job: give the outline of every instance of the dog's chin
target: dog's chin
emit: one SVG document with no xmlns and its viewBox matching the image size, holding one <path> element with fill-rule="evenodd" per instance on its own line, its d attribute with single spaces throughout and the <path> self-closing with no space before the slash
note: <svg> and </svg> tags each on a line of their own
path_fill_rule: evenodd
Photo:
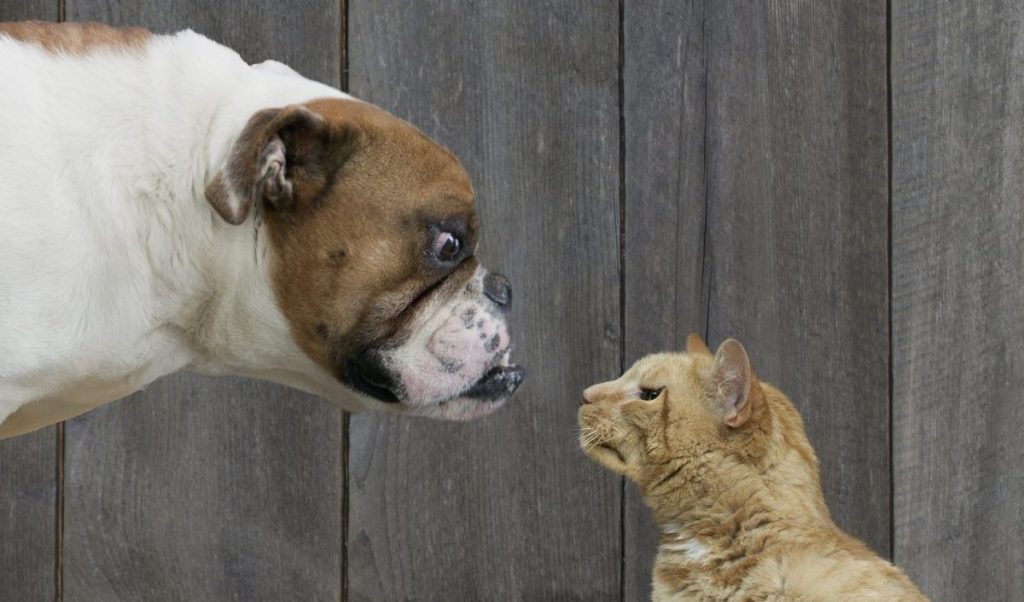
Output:
<svg viewBox="0 0 1024 602">
<path fill-rule="evenodd" d="M 404 398 L 401 392 L 396 393 L 384 384 L 376 384 L 372 376 L 368 377 L 359 370 L 354 369 L 348 373 L 345 380 L 347 385 L 362 396 L 373 400 L 380 409 L 391 412 L 450 421 L 466 421 L 485 416 L 499 409 L 512 397 L 524 380 L 525 372 L 522 367 L 509 363 L 506 353 L 501 362 L 489 370 L 468 387 L 448 399 L 425 401 Z"/>
<path fill-rule="evenodd" d="M 401 413 L 433 419 L 451 421 L 467 421 L 483 417 L 494 412 L 503 406 L 509 397 L 491 401 L 483 401 L 479 399 L 467 397 L 458 397 L 451 400 L 419 406 L 405 405 L 400 408 Z"/>
</svg>

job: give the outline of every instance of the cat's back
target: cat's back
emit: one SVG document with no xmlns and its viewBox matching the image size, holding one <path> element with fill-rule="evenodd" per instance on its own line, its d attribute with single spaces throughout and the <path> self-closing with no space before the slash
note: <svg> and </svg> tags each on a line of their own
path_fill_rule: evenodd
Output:
<svg viewBox="0 0 1024 602">
<path fill-rule="evenodd" d="M 900 569 L 876 555 L 861 542 L 837 532 L 823 535 L 817 543 L 810 545 L 804 543 L 782 546 L 751 571 L 746 581 L 749 585 L 747 594 L 760 599 L 837 601 L 844 600 L 927 600 Z"/>
<path fill-rule="evenodd" d="M 743 552 L 733 549 L 715 553 L 709 550 L 699 557 L 691 553 L 681 554 L 674 550 L 661 549 L 655 566 L 652 594 L 654 602 L 673 602 L 687 600 L 792 600 L 796 601 L 927 600 L 902 571 L 876 555 L 862 543 L 838 531 L 823 530 L 816 533 L 805 533 L 790 541 L 769 543 L 765 548 Z"/>
</svg>

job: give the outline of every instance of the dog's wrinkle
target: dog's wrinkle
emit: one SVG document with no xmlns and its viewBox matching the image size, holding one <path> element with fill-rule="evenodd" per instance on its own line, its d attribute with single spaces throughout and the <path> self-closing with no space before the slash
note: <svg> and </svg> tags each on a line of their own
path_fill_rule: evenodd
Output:
<svg viewBox="0 0 1024 602">
<path fill-rule="evenodd" d="M 323 341 L 327 340 L 330 334 L 327 325 L 323 322 L 318 322 L 315 326 L 314 330 L 318 338 Z"/>
<path fill-rule="evenodd" d="M 425 305 L 429 302 L 431 298 L 441 287 L 445 285 L 451 274 L 449 274 L 433 282 L 421 290 L 392 320 L 395 325 L 395 331 L 401 330 L 403 325 L 415 320 L 418 316 L 417 312 Z"/>
</svg>

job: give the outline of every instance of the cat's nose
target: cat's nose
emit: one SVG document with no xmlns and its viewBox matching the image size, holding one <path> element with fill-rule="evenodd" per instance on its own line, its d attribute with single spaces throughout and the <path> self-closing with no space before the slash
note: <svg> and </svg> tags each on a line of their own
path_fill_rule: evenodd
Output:
<svg viewBox="0 0 1024 602">
<path fill-rule="evenodd" d="M 596 386 L 591 386 L 584 390 L 580 399 L 580 406 L 584 405 L 589 404 L 594 402 L 596 390 Z"/>
</svg>

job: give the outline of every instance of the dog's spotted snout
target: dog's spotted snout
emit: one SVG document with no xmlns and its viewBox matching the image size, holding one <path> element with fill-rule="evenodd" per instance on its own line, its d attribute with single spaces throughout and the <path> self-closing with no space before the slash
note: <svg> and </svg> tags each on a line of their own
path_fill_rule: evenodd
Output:
<svg viewBox="0 0 1024 602">
<path fill-rule="evenodd" d="M 501 308 L 506 309 L 511 305 L 511 287 L 509 281 L 504 276 L 494 273 L 488 273 L 483 280 L 483 290 L 484 294 Z"/>
</svg>

